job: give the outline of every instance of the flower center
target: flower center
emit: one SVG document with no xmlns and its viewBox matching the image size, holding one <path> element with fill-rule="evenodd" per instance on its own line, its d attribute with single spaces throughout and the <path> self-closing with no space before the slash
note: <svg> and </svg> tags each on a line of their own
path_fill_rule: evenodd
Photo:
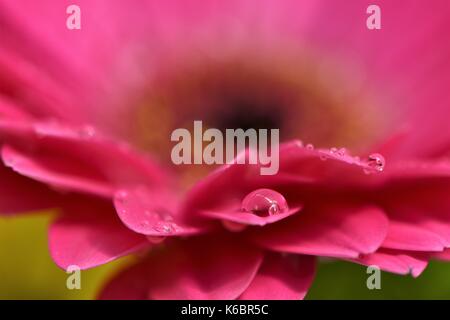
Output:
<svg viewBox="0 0 450 320">
<path fill-rule="evenodd" d="M 165 163 L 170 163 L 170 152 L 173 144 L 170 140 L 171 132 L 178 128 L 192 129 L 193 120 L 201 120 L 206 128 L 229 129 L 280 129 L 280 142 L 292 139 L 301 139 L 318 147 L 344 146 L 357 153 L 361 147 L 376 139 L 379 132 L 377 114 L 360 92 L 346 92 L 349 87 L 348 82 L 344 87 L 342 81 L 330 71 L 328 76 L 324 76 L 323 68 L 319 68 L 320 62 L 305 55 L 268 55 L 256 54 L 229 57 L 203 59 L 188 57 L 181 63 L 163 63 L 155 74 L 149 86 L 138 99 L 138 107 L 133 112 L 130 119 L 137 119 L 130 130 L 132 138 L 141 149 L 148 150 Z M 197 165 L 176 167 L 188 177 L 196 179 L 212 168 Z"/>
</svg>

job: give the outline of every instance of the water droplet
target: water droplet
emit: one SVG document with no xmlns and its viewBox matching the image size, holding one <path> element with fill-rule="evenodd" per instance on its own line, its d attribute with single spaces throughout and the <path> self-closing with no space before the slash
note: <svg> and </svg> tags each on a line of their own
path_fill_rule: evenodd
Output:
<svg viewBox="0 0 450 320">
<path fill-rule="evenodd" d="M 149 222 L 146 220 L 145 220 L 141 222 L 141 226 L 145 228 L 149 226 Z"/>
<path fill-rule="evenodd" d="M 315 149 L 313 148 L 315 147 L 311 144 L 307 144 L 306 147 L 306 149 L 311 150 Z"/>
<path fill-rule="evenodd" d="M 167 234 L 172 233 L 177 231 L 178 227 L 175 223 L 169 222 L 159 222 L 154 226 L 154 230 L 161 233 L 165 233 Z"/>
<path fill-rule="evenodd" d="M 273 190 L 269 189 L 259 189 L 252 192 L 247 195 L 242 202 L 242 210 L 247 212 L 251 212 L 259 216 L 269 216 L 285 212 L 289 209 L 286 201 L 284 197 L 279 193 Z"/>
<path fill-rule="evenodd" d="M 235 232 L 239 232 L 244 230 L 247 226 L 244 224 L 239 223 L 227 220 L 222 220 L 222 224 L 228 231 Z"/>
<path fill-rule="evenodd" d="M 330 152 L 333 154 L 337 152 L 337 148 L 334 148 L 334 147 L 330 149 Z"/>
<path fill-rule="evenodd" d="M 375 153 L 369 156 L 367 160 L 368 169 L 365 169 L 365 173 L 369 174 L 373 172 L 382 172 L 384 169 L 385 165 L 385 161 L 384 157 L 381 154 Z"/>
</svg>

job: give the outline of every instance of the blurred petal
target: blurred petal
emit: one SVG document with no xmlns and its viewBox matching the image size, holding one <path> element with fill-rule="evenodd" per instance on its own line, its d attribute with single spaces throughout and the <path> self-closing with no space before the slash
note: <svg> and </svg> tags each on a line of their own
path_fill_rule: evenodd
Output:
<svg viewBox="0 0 450 320">
<path fill-rule="evenodd" d="M 431 171 L 426 167 L 421 170 L 418 167 L 416 175 L 404 175 L 402 179 L 397 179 L 392 181 L 379 192 L 379 202 L 384 208 L 390 219 L 390 228 L 383 247 L 402 250 L 425 251 L 441 251 L 446 247 L 450 247 L 450 199 L 448 195 L 450 191 L 450 180 L 446 172 L 441 171 L 438 167 L 433 167 Z"/>
<path fill-rule="evenodd" d="M 328 206 L 307 208 L 297 216 L 267 227 L 262 230 L 255 230 L 250 236 L 253 241 L 264 247 L 275 251 L 323 256 L 355 258 L 362 254 L 368 254 L 376 251 L 384 240 L 388 230 L 388 220 L 383 211 L 376 207 L 370 206 L 343 205 L 339 204 L 333 205 Z"/>
<path fill-rule="evenodd" d="M 205 210 L 200 212 L 201 215 L 215 219 L 229 221 L 239 223 L 245 225 L 249 225 L 262 226 L 280 221 L 294 214 L 298 213 L 301 209 L 301 207 L 297 207 L 290 209 L 285 212 L 272 215 L 264 216 L 259 216 L 253 213 L 245 212 L 240 209 L 236 209 L 236 207 L 231 208 L 218 210 Z"/>
<path fill-rule="evenodd" d="M 143 296 L 144 288 L 142 284 L 146 284 L 147 290 L 147 298 L 154 299 L 179 299 L 183 300 L 198 299 L 210 300 L 223 299 L 235 299 L 242 294 L 254 278 L 261 264 L 263 258 L 261 252 L 254 248 L 247 245 L 240 239 L 216 235 L 212 237 L 206 237 L 194 238 L 175 243 L 157 252 L 153 252 L 145 261 L 141 262 L 141 266 L 134 267 L 132 271 L 126 271 L 120 274 L 107 285 L 100 297 L 107 299 L 122 299 Z M 137 290 L 131 292 L 130 287 Z M 124 292 L 121 288 L 127 288 Z"/>
<path fill-rule="evenodd" d="M 18 174 L 0 164 L 0 215 L 5 214 L 14 214 L 40 210 L 54 208 L 57 206 L 58 196 L 56 193 L 44 185 Z"/>
<path fill-rule="evenodd" d="M 259 188 L 267 188 L 276 190 L 285 197 L 290 208 L 295 209 L 302 207 L 305 194 L 301 194 L 300 187 L 333 188 L 355 185 L 370 185 L 374 183 L 374 176 L 378 176 L 377 171 L 366 161 L 350 155 L 346 152 L 337 152 L 325 149 L 315 149 L 304 147 L 300 141 L 292 141 L 281 145 L 279 155 L 280 161 L 279 172 L 275 175 L 260 175 L 260 165 L 240 164 L 228 164 L 221 167 L 196 184 L 189 192 L 183 208 L 186 212 L 186 219 L 217 215 L 224 216 L 227 211 L 236 212 L 236 209 L 247 194 Z M 239 157 L 247 157 L 251 151 L 248 150 Z M 248 215 L 240 220 L 249 222 Z M 249 224 L 261 224 L 261 219 Z M 375 173 L 367 176 L 363 171 Z M 233 216 L 227 213 L 229 220 Z M 235 208 L 229 210 L 230 206 Z"/>
<path fill-rule="evenodd" d="M 249 286 L 239 298 L 242 300 L 294 300 L 303 299 L 313 281 L 315 273 L 315 258 L 310 256 L 288 255 L 286 258 L 279 254 L 267 254 L 257 274 Z"/>
<path fill-rule="evenodd" d="M 76 128 L 54 124 L 36 123 L 32 125 L 27 123 L 16 123 L 13 125 L 0 127 L 4 132 L 8 144 L 4 145 L 2 151 L 2 157 L 7 166 L 24 175 L 64 190 L 78 191 L 96 194 L 102 196 L 112 196 L 118 185 L 125 186 L 145 183 L 151 185 L 159 183 L 169 183 L 162 169 L 157 167 L 151 159 L 141 156 L 124 146 L 100 136 L 94 128 L 88 126 Z"/>
<path fill-rule="evenodd" d="M 108 203 L 102 201 L 82 198 L 73 203 L 66 201 L 66 207 L 63 213 L 51 226 L 49 232 L 49 244 L 51 255 L 56 264 L 62 268 L 66 269 L 69 265 L 77 265 L 80 269 L 85 269 L 97 266 L 142 249 L 149 247 L 150 243 L 146 237 L 135 233 L 126 228 L 115 215 L 114 208 Z"/>
<path fill-rule="evenodd" d="M 120 218 L 127 227 L 136 232 L 151 236 L 175 236 L 192 235 L 201 233 L 208 229 L 208 223 L 201 226 L 197 226 L 185 224 L 179 217 L 178 204 L 178 198 L 174 193 L 164 189 L 164 186 L 157 189 L 148 189 L 142 188 L 128 191 L 126 190 L 117 191 L 114 201 L 117 213 Z"/>
</svg>

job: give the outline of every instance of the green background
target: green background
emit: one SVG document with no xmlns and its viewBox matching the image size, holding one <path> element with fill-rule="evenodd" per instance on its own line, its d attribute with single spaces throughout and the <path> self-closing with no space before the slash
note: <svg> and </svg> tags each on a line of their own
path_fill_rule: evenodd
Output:
<svg viewBox="0 0 450 320">
<path fill-rule="evenodd" d="M 67 274 L 53 263 L 49 255 L 47 244 L 47 227 L 53 216 L 46 214 L 37 214 L 12 218 L 0 218 L 0 299 L 94 299 L 102 283 L 116 270 L 128 262 L 126 258 L 103 266 L 82 272 L 81 277 L 82 290 L 70 290 L 66 289 Z M 314 283 L 308 294 L 306 299 L 450 299 L 450 263 L 433 262 L 417 280 L 409 276 L 400 276 L 387 273 L 381 273 L 381 290 L 369 290 L 366 286 L 367 275 L 365 267 L 347 262 L 337 261 L 325 261 L 320 263 Z"/>
</svg>

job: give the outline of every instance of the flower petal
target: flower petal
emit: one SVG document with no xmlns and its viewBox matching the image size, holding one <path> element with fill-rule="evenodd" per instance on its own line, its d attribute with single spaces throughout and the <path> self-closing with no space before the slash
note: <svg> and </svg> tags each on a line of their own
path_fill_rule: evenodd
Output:
<svg viewBox="0 0 450 320">
<path fill-rule="evenodd" d="M 383 211 L 376 207 L 338 204 L 307 208 L 298 215 L 279 223 L 268 226 L 263 230 L 252 230 L 251 239 L 263 247 L 276 251 L 334 257 L 357 257 L 361 254 L 368 254 L 376 251 L 384 240 L 388 229 L 388 220 Z"/>
<path fill-rule="evenodd" d="M 356 259 L 352 259 L 351 261 L 368 266 L 372 265 L 376 266 L 385 271 L 404 275 L 408 274 L 412 274 L 413 277 L 418 277 L 424 270 L 428 264 L 429 256 L 423 253 L 400 250 L 381 249 L 374 253 L 362 256 Z"/>
<path fill-rule="evenodd" d="M 17 123 L 0 126 L 0 130 L 4 133 L 7 144 L 3 146 L 2 155 L 5 164 L 21 174 L 64 190 L 69 190 L 95 194 L 107 197 L 113 196 L 116 188 L 141 184 L 155 185 L 168 183 L 167 176 L 150 159 L 140 156 L 127 147 L 111 141 L 97 133 L 95 129 L 89 126 L 76 128 L 49 123 Z"/>
<path fill-rule="evenodd" d="M 379 202 L 384 208 L 390 219 L 390 228 L 383 247 L 402 250 L 425 251 L 441 251 L 446 247 L 450 247 L 450 200 L 448 196 L 450 189 L 450 179 L 444 176 L 431 174 L 428 176 L 423 176 L 420 172 L 418 177 L 412 178 L 408 176 L 404 179 L 394 180 L 379 193 Z"/>
<path fill-rule="evenodd" d="M 313 281 L 315 273 L 315 258 L 311 256 L 289 255 L 285 257 L 279 254 L 267 254 L 257 274 L 249 286 L 238 299 L 245 300 L 294 300 L 303 299 Z"/>
<path fill-rule="evenodd" d="M 97 200 L 83 198 L 76 201 L 76 203 L 66 203 L 66 207 L 62 216 L 58 218 L 50 227 L 49 234 L 49 243 L 51 255 L 56 264 L 62 268 L 66 269 L 69 265 L 77 265 L 80 269 L 85 269 L 97 266 L 108 262 L 120 257 L 148 247 L 151 245 L 146 237 L 135 233 L 126 228 L 115 215 L 114 209 L 109 203 Z"/>
<path fill-rule="evenodd" d="M 303 207 L 303 195 L 299 194 L 299 187 L 332 188 L 373 183 L 372 176 L 378 176 L 374 174 L 369 176 L 363 172 L 373 170 L 367 162 L 351 156 L 345 152 L 336 152 L 324 149 L 313 149 L 309 147 L 304 147 L 300 141 L 291 141 L 280 146 L 280 153 L 279 172 L 275 175 L 260 175 L 260 165 L 240 164 L 228 164 L 221 167 L 196 184 L 189 192 L 183 208 L 186 212 L 186 219 L 217 215 L 223 216 L 227 210 L 234 213 L 228 215 L 230 219 L 234 215 L 235 209 L 229 209 L 231 205 L 241 202 L 248 193 L 260 188 L 274 189 L 283 195 L 291 208 Z M 252 150 L 247 150 L 238 157 L 247 157 Z M 260 224 L 262 221 L 256 221 L 249 224 Z M 241 219 L 249 221 L 248 216 Z"/>
<path fill-rule="evenodd" d="M 445 239 L 434 232 L 432 232 L 423 227 L 408 223 L 404 223 L 396 221 L 390 221 L 388 234 L 382 245 L 385 248 L 402 250 L 423 251 L 440 251 L 444 250 L 446 243 Z"/>
<path fill-rule="evenodd" d="M 0 192 L 1 196 L 0 203 L 0 215 L 7 214 L 15 214 L 48 209 L 56 207 L 58 199 L 58 194 L 57 194 L 44 185 L 15 173 L 10 169 L 0 164 Z"/>
<path fill-rule="evenodd" d="M 150 236 L 181 236 L 197 234 L 203 232 L 207 229 L 208 225 L 204 223 L 200 226 L 185 224 L 179 217 L 178 204 L 178 200 L 175 194 L 163 188 L 153 189 L 140 188 L 129 191 L 125 190 L 119 190 L 116 194 L 114 200 L 116 210 L 118 215 L 124 224 L 133 231 Z"/>
<path fill-rule="evenodd" d="M 146 284 L 148 299 L 203 299 L 207 300 L 216 299 L 235 299 L 243 293 L 254 278 L 262 262 L 262 253 L 257 249 L 246 244 L 235 237 L 223 237 L 219 234 L 213 237 L 200 237 L 171 243 L 168 247 L 152 254 L 137 267 L 130 271 L 125 271 L 112 280 L 101 293 L 100 297 L 107 299 L 123 299 L 133 297 L 142 296 L 144 289 L 142 283 Z M 129 292 L 131 287 L 135 288 L 136 292 Z"/>
<path fill-rule="evenodd" d="M 261 216 L 240 210 L 232 209 L 227 210 L 225 209 L 215 211 L 211 210 L 205 210 L 200 212 L 200 214 L 211 218 L 239 223 L 240 224 L 247 225 L 264 226 L 284 219 L 297 213 L 301 210 L 301 207 L 296 207 L 290 209 L 285 212 L 277 214 L 265 216 Z"/>
</svg>

